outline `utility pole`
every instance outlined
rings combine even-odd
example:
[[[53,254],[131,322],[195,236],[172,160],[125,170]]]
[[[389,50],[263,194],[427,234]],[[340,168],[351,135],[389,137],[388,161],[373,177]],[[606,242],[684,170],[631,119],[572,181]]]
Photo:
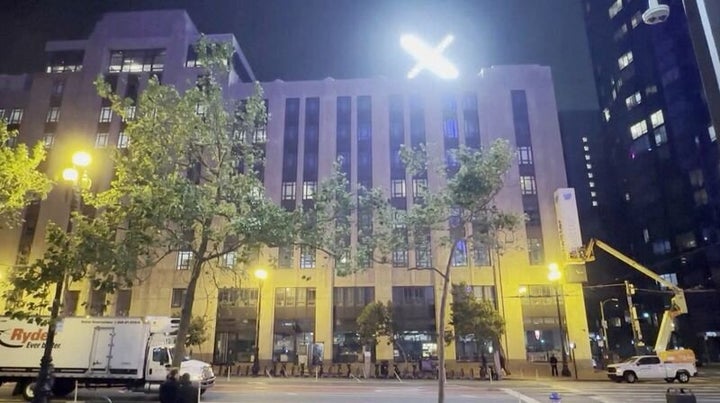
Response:
[[[641,355],[640,347],[644,346],[643,338],[636,309],[633,303],[632,297],[635,293],[635,287],[628,280],[624,281],[626,292],[627,300],[631,323],[631,326],[633,334],[633,343],[636,355]]]

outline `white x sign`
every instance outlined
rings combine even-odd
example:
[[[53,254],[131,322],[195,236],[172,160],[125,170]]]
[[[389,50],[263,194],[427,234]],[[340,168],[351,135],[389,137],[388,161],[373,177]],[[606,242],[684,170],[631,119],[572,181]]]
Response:
[[[401,45],[405,51],[414,57],[417,63],[408,73],[407,78],[411,79],[418,75],[422,70],[427,69],[443,79],[453,79],[458,77],[459,73],[455,67],[447,58],[442,55],[443,51],[451,44],[454,39],[453,35],[446,35],[438,45],[433,48],[417,37],[413,35],[403,35],[400,40]]]

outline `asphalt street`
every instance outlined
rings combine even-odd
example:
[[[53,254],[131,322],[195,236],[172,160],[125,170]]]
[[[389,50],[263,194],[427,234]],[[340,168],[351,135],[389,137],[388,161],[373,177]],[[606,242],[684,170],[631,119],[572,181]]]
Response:
[[[363,381],[324,379],[317,381],[310,379],[234,378],[230,380],[218,379],[217,385],[203,396],[202,401],[223,403],[240,402],[262,402],[275,403],[318,402],[322,403],[337,402],[348,403],[371,402],[428,403],[437,401],[436,383],[432,381],[381,381],[373,380]],[[542,379],[538,380],[505,380],[497,382],[479,381],[449,381],[446,388],[446,403],[476,402],[480,401],[503,403],[547,403],[552,392],[559,393],[563,403],[666,402],[666,392],[669,387],[680,388],[678,384],[669,385],[664,382],[640,382],[635,384],[615,383],[608,381],[579,381]],[[91,403],[108,402],[103,396],[109,397],[111,402],[146,402],[157,401],[154,396],[123,392],[117,389],[105,390],[87,390],[81,389],[77,400]],[[692,390],[699,402],[720,402],[720,383],[717,379],[695,378],[688,384],[682,386]],[[20,402],[20,398],[10,396],[11,386],[2,386],[0,390],[0,402]],[[72,401],[71,395],[67,401]]]

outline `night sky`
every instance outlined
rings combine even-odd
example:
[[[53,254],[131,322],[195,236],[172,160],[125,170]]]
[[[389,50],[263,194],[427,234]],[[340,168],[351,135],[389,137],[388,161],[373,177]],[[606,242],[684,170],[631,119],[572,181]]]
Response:
[[[458,67],[462,75],[475,74],[481,67],[502,64],[539,64],[552,66],[560,110],[597,109],[597,104],[580,0],[136,0],[0,0],[0,42],[2,46],[0,73],[11,74],[42,70],[44,42],[55,39],[82,39],[90,33],[94,24],[105,11],[118,11],[175,8],[186,10],[202,33],[234,33],[259,80],[268,81],[278,78],[286,80],[310,80],[328,77],[349,78],[384,76],[392,78],[403,77],[414,63],[399,47],[399,38],[402,33],[415,33],[434,45],[447,33],[455,34],[456,41],[444,52]]]

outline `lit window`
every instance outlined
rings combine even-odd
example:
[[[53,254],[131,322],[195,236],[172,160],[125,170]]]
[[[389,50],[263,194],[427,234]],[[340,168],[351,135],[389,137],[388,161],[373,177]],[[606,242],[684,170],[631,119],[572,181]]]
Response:
[[[624,196],[626,201],[630,201],[631,199],[631,195],[629,193],[625,193],[625,195]]]
[[[46,122],[49,123],[53,123],[58,121],[59,119],[60,112],[59,107],[51,107],[48,111],[46,118]]]
[[[608,10],[609,18],[612,18],[611,19],[621,11],[623,7],[622,0],[615,0]]]
[[[582,137],[582,141],[583,143],[587,143],[588,142],[588,138],[586,137]]]
[[[467,245],[465,240],[460,240],[456,242],[455,250],[452,257],[452,267],[462,267],[467,266],[468,260],[467,249]]]
[[[53,147],[55,139],[55,137],[54,133],[45,133],[44,138],[44,147],[49,149]]]
[[[108,140],[109,134],[106,132],[101,132],[96,134],[95,148],[106,148],[108,144]]]
[[[642,11],[637,11],[631,18],[631,24],[632,28],[634,28],[638,26],[642,20]]]
[[[634,140],[647,133],[648,129],[647,124],[648,123],[644,120],[641,121],[631,126],[630,129],[632,139]]]
[[[253,140],[254,143],[265,143],[267,140],[267,132],[266,127],[259,127],[254,131]]]
[[[317,182],[311,181],[307,181],[303,182],[303,199],[306,200],[310,200],[314,199],[315,194],[317,190]]]
[[[518,147],[518,156],[519,164],[522,165],[532,165],[533,163],[533,156],[531,147],[527,146],[520,146],[522,147]]]
[[[592,206],[598,206],[598,202],[596,200],[592,200]]]
[[[112,73],[121,72],[152,72],[162,71],[164,67],[165,50],[161,49],[150,49],[148,50],[115,50],[111,51],[108,70]]]
[[[529,195],[536,194],[537,192],[535,178],[534,176],[520,176],[521,188],[521,193],[524,195]]]
[[[135,119],[136,113],[136,106],[132,105],[125,108],[125,120],[127,121]]]
[[[8,118],[8,124],[20,124],[22,120],[23,114],[23,109],[17,108],[13,109],[12,109]]]
[[[413,196],[416,198],[420,198],[427,190],[428,182],[427,184],[427,179],[423,178],[416,178],[412,180],[413,182]]]
[[[282,200],[294,200],[296,197],[296,183],[294,182],[283,182],[282,187]]]
[[[590,188],[594,188],[595,186],[595,182],[591,181],[589,181],[588,184]]]
[[[236,264],[237,259],[236,252],[234,251],[230,251],[222,256],[222,267],[227,268],[234,268]]]
[[[589,146],[583,146],[583,150],[585,151],[589,151],[590,150]]]
[[[61,96],[64,90],[64,80],[58,80],[53,82],[52,93],[50,93],[54,96]]]
[[[596,197],[597,195],[595,191],[591,191],[590,193],[591,197]]]
[[[203,117],[205,116],[207,108],[207,106],[202,104],[198,103],[195,108],[196,115]]]
[[[651,119],[652,127],[655,128],[659,126],[664,124],[664,118],[662,110],[659,110],[651,114],[650,119]]]
[[[406,197],[406,193],[405,180],[403,179],[395,179],[391,181],[391,193],[393,198],[404,198]]]
[[[702,187],[704,184],[704,178],[703,171],[700,169],[695,169],[689,172],[689,178],[690,182],[693,187]]]
[[[392,263],[393,267],[407,267],[408,263],[408,249],[397,249],[392,252]]]
[[[632,51],[629,51],[624,54],[618,58],[618,65],[620,70],[622,70],[627,67],[627,66],[633,62],[633,56]]]
[[[666,126],[662,126],[654,130],[654,134],[656,146],[660,146],[661,145],[667,143],[667,135]]]
[[[627,24],[622,24],[615,32],[613,36],[613,38],[616,42],[622,39],[628,31],[628,29]]]
[[[648,243],[650,239],[649,231],[646,227],[644,230],[643,228],[643,238],[646,244],[647,243]]]
[[[129,144],[129,139],[125,133],[124,132],[120,132],[118,136],[118,140],[117,147],[120,148],[127,148]]]
[[[191,251],[180,251],[178,253],[176,265],[176,269],[179,270],[187,270],[189,269],[193,254]]]
[[[673,285],[677,286],[678,284],[677,274],[675,273],[669,273],[665,274],[660,274],[659,276],[666,281],[673,284]],[[661,284],[661,288],[667,288]]]
[[[586,167],[588,170],[592,169],[592,164],[588,163],[587,162]]]
[[[603,116],[605,121],[608,122],[610,120],[611,116],[611,114],[608,108],[604,108],[603,111]]]
[[[705,189],[702,189],[695,191],[693,195],[696,206],[700,206],[707,205],[708,203],[708,195],[706,190]]]
[[[586,161],[589,161],[591,158],[592,157],[588,154],[585,154],[584,157]]]
[[[627,109],[630,110],[641,103],[642,101],[642,94],[638,91],[626,98],[625,101]]]
[[[109,107],[102,107],[100,112],[99,121],[101,123],[107,123],[111,121],[112,119],[112,109]]]
[[[594,175],[592,172],[588,172],[587,176],[589,176],[587,177],[591,179],[595,176]]]
[[[709,126],[708,129],[708,133],[710,141],[713,142],[717,140],[717,136],[715,131],[714,126]]]

